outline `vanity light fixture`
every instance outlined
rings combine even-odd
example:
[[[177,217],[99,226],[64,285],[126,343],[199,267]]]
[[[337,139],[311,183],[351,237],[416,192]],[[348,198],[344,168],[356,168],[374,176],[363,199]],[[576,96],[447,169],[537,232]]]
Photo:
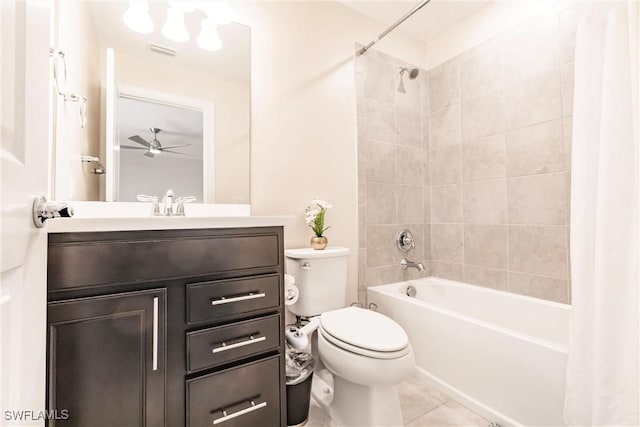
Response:
[[[189,40],[189,35],[186,29],[184,12],[176,7],[170,7],[167,11],[167,19],[162,28],[163,35],[176,42],[185,42]]]
[[[201,30],[197,40],[198,45],[204,50],[213,51],[219,50],[222,46],[221,40],[217,31],[217,25],[214,21],[209,18],[204,18],[201,23]]]
[[[132,30],[144,34],[148,34],[152,32],[154,28],[154,24],[149,15],[149,5],[147,1],[143,0],[129,0],[129,7],[123,16],[124,23]]]

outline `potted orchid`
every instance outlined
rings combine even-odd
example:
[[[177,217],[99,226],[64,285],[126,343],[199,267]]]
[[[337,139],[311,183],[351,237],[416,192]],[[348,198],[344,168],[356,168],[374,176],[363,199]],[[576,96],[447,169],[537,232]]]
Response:
[[[328,243],[327,238],[322,234],[331,227],[324,227],[325,216],[326,210],[332,207],[330,204],[323,200],[314,199],[310,202],[310,206],[307,207],[305,211],[305,221],[310,228],[312,229],[315,235],[311,240],[311,247],[316,250],[321,250],[325,249]]]

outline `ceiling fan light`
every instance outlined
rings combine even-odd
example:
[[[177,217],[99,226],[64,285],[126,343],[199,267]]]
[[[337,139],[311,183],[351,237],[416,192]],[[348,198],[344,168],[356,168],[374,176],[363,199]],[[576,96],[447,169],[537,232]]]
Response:
[[[167,10],[167,19],[162,28],[162,33],[171,40],[178,42],[185,42],[190,38],[185,26],[185,17],[183,12],[176,8],[172,7]]]
[[[129,3],[129,7],[123,15],[123,19],[125,23],[131,30],[144,34],[148,34],[152,32],[154,28],[154,24],[149,15],[149,5],[147,1],[143,0],[131,0]]]
[[[201,26],[201,30],[197,40],[198,45],[204,50],[213,51],[219,50],[222,46],[221,40],[217,31],[217,27],[216,23],[211,20],[207,18],[202,21]]]
[[[158,148],[154,147],[150,147],[149,150],[149,152],[155,155],[158,155],[162,153],[162,152],[163,151]]]

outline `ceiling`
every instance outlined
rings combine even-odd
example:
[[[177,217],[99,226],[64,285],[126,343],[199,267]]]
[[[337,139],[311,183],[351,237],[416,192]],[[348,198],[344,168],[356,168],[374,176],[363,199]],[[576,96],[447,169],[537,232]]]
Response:
[[[214,74],[222,79],[249,86],[250,80],[250,51],[251,37],[249,27],[234,22],[217,27],[222,43],[222,49],[213,52],[200,49],[196,42],[200,29],[201,20],[205,17],[204,13],[198,10],[185,15],[185,25],[191,38],[185,43],[174,42],[162,35],[161,29],[166,19],[166,13],[168,6],[167,2],[150,1],[149,14],[154,24],[154,31],[150,34],[140,34],[131,30],[124,24],[123,15],[128,7],[128,2],[123,0],[113,1],[100,0],[88,2],[94,29],[101,46],[112,48],[149,61],[150,69],[166,67],[168,60],[183,68],[195,69]],[[174,58],[151,51],[148,46],[149,42],[177,50],[177,54]]]
[[[394,30],[427,43],[455,24],[463,20],[488,5],[492,1],[467,1],[445,0],[433,0]],[[361,14],[390,26],[417,5],[420,1],[391,0],[383,1],[367,1],[337,0],[341,3],[355,10]]]

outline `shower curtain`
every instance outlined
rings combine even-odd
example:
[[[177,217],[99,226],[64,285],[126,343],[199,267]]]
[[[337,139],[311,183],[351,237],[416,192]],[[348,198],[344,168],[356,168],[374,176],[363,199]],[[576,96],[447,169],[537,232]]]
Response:
[[[636,0],[589,3],[577,32],[576,46],[572,161],[571,222],[572,323],[569,351],[565,405],[565,421],[572,426],[638,426],[640,399],[638,391],[639,374],[639,274],[638,270],[639,252],[639,162],[638,105],[639,5]]]

